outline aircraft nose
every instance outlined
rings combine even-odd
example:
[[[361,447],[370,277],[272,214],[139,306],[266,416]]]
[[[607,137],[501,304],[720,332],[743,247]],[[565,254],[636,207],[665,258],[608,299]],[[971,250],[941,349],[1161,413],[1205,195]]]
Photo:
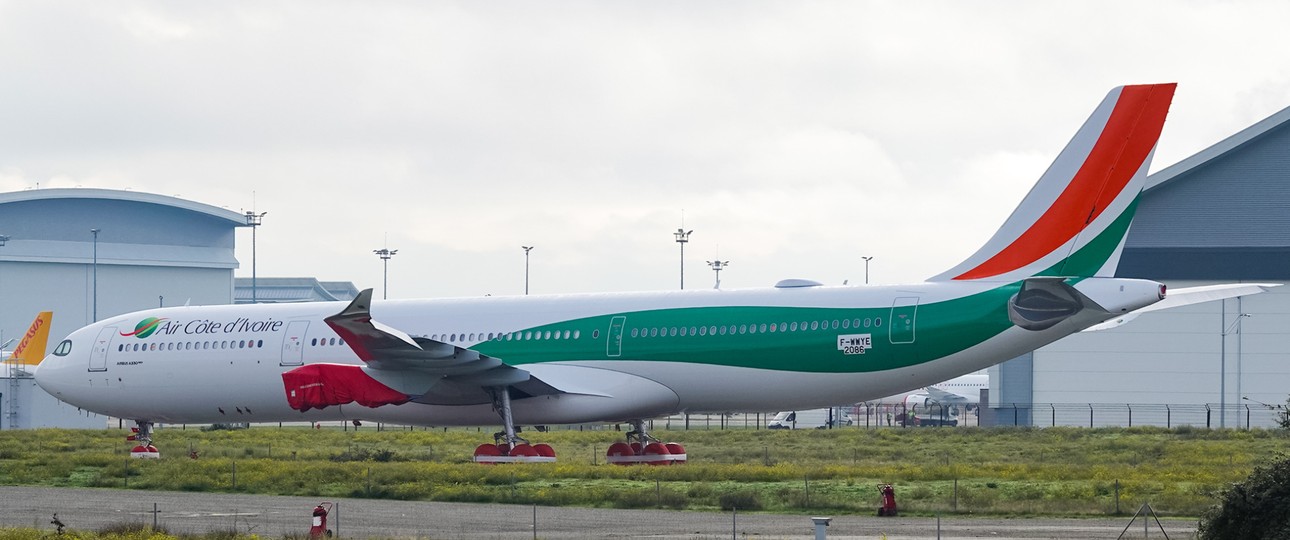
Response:
[[[37,385],[51,395],[58,396],[66,386],[62,382],[67,371],[68,356],[60,356],[52,353],[45,356],[38,365],[33,366],[32,375]]]

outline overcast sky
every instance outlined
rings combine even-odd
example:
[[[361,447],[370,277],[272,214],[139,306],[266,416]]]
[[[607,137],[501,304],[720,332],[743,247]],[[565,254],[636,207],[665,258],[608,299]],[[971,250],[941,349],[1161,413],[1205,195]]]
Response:
[[[259,276],[313,276],[381,289],[381,264],[372,249],[399,249],[389,264],[390,298],[523,293],[525,244],[532,250],[531,287],[533,294],[676,289],[679,277],[678,226],[694,231],[685,250],[686,288],[711,288],[714,274],[704,261],[727,260],[722,288],[765,287],[784,277],[862,284],[869,255],[871,283],[919,282],[960,262],[991,235],[1109,89],[1122,83],[1180,83],[1152,168],[1158,171],[1290,105],[1290,49],[1284,37],[1290,2],[1134,2],[459,2],[0,2],[0,191],[79,186],[157,192],[231,209],[268,211],[258,235]],[[250,276],[250,233],[238,232],[239,276]]]

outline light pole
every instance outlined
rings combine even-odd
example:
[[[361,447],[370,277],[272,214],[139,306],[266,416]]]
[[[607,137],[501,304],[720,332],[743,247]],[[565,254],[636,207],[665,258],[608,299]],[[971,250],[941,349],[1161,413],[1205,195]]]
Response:
[[[869,262],[874,258],[871,256],[862,256],[862,258],[865,262],[865,279],[864,283],[867,285],[869,282]]]
[[[4,247],[9,239],[10,239],[10,237],[6,235],[0,235],[0,247]],[[1,343],[0,345],[0,349],[3,349],[3,345]]]
[[[100,229],[94,228],[89,230],[93,236],[93,248],[92,271],[92,322],[97,322],[97,239]]]
[[[379,250],[373,250],[373,253],[378,255],[383,260],[383,299],[388,299],[388,262],[391,257],[397,254],[398,250],[390,250],[386,248],[383,248]]]
[[[525,295],[529,295],[529,264],[530,252],[535,246],[521,246],[525,254],[525,288],[524,286]]]
[[[707,261],[707,264],[714,270],[715,276],[715,280],[714,289],[719,289],[720,283],[719,272],[727,266],[728,266],[728,261]]]
[[[1225,428],[1226,410],[1226,337],[1232,333],[1234,329],[1239,333],[1239,327],[1243,318],[1251,316],[1247,313],[1240,313],[1231,325],[1227,326],[1223,331],[1221,335],[1220,370],[1220,428]],[[1225,324],[1225,309],[1223,319]],[[1223,302],[1225,307],[1225,299]]]
[[[680,247],[680,289],[684,291],[684,247],[687,242],[689,237],[694,230],[686,231],[682,228],[679,228],[674,234],[676,241]]]
[[[262,218],[267,212],[256,213],[253,211],[245,211],[246,224],[252,228],[252,247],[253,251],[252,264],[252,304],[258,303],[256,260],[256,230],[261,223]]]

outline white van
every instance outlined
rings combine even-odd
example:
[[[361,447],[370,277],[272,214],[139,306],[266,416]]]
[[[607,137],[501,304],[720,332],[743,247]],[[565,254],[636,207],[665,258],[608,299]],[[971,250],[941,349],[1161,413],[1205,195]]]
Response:
[[[848,426],[853,424],[852,420],[844,408],[836,407],[831,409],[827,408],[797,411],[786,411],[778,412],[775,416],[767,425],[767,429],[804,429],[811,428],[822,429],[830,427]],[[833,418],[833,426],[830,426],[830,418]],[[832,417],[829,416],[832,410]]]

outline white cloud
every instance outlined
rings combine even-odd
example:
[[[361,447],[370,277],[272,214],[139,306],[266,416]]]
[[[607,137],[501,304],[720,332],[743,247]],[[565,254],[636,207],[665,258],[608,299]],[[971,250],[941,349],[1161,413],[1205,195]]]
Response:
[[[725,286],[761,286],[787,276],[860,281],[866,254],[877,283],[920,280],[955,264],[988,238],[1106,91],[1118,84],[1176,80],[1181,83],[1157,156],[1157,170],[1290,104],[1290,55],[1279,38],[1290,8],[1274,2],[1217,4],[837,3],[380,3],[82,4],[46,2],[0,5],[0,121],[0,190],[83,185],[173,194],[219,206],[269,210],[258,236],[260,275],[313,275],[371,285],[380,281],[380,261],[370,253],[390,237],[392,290],[399,296],[516,293],[522,289],[522,245],[533,245],[534,292],[656,289],[676,286],[678,249],[671,235],[682,219],[696,231],[687,250],[687,283],[711,283],[704,259],[730,260]],[[238,253],[249,272],[249,246],[244,237]]]

